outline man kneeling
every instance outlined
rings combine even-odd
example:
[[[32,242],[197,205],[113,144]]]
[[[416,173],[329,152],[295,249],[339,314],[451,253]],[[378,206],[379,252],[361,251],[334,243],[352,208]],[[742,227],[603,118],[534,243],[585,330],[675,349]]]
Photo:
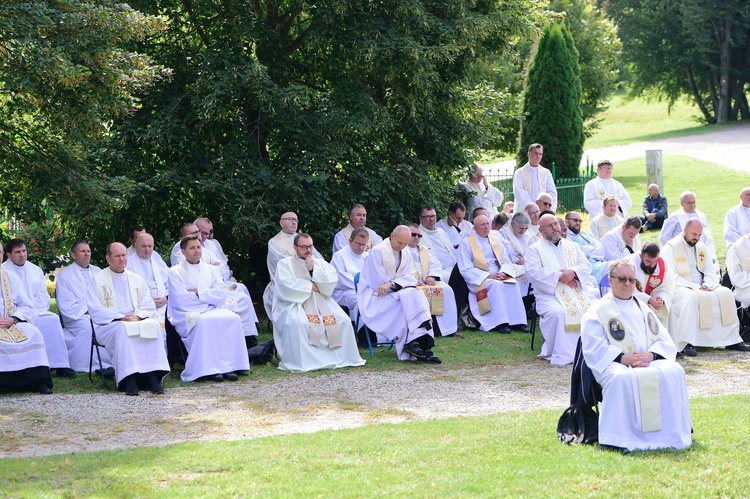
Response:
[[[625,449],[629,451],[665,448],[683,449],[691,446],[691,423],[685,375],[681,366],[675,362],[676,348],[668,332],[650,308],[633,296],[636,280],[634,266],[628,259],[613,261],[609,271],[611,290],[586,313],[582,320],[582,334],[583,354],[597,381],[602,385],[603,397],[599,428],[599,441],[601,445]]]

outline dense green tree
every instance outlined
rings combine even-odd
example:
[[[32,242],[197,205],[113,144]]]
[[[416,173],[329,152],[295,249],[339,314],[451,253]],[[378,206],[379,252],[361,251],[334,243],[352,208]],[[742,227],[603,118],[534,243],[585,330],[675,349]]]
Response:
[[[55,218],[57,224],[75,220],[78,227],[101,222],[103,214],[112,213],[134,185],[120,173],[105,177],[98,169],[101,164],[102,144],[109,141],[112,127],[139,107],[138,95],[169,74],[143,55],[128,49],[128,45],[158,33],[162,26],[158,20],[135,11],[126,5],[103,1],[6,1],[0,2],[0,163],[3,173],[0,179],[0,206],[28,222],[46,220],[49,206],[62,216]]]
[[[628,64],[632,78],[632,95],[643,95],[651,92],[673,103],[681,98],[694,99],[707,123],[723,123],[740,119],[750,119],[747,96],[750,73],[750,4],[745,0],[606,0],[606,11],[617,23],[623,44],[623,57]]]
[[[582,154],[584,138],[581,110],[581,89],[577,53],[573,39],[562,24],[557,24],[545,29],[529,71],[527,87],[524,96],[523,114],[526,118],[522,125],[518,159],[519,167],[527,161],[526,152],[530,143],[541,143],[544,147],[544,164],[548,166],[555,162],[557,177],[569,177],[578,176],[579,165]]]

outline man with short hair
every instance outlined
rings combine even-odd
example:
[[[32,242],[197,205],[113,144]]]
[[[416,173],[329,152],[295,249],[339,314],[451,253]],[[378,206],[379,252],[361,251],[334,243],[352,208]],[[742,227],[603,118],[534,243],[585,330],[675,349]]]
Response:
[[[134,250],[133,256],[129,254],[126,269],[138,275],[145,280],[157,309],[154,317],[163,329],[165,324],[168,294],[168,275],[169,269],[162,259],[154,250],[154,238],[149,234],[143,231],[136,238],[133,244]]]
[[[632,206],[632,201],[628,193],[620,182],[612,178],[613,164],[607,159],[599,161],[597,165],[597,177],[587,182],[584,189],[584,206],[592,218],[602,213],[602,200],[606,195],[613,196],[616,200],[617,204],[616,213],[626,219],[628,212]]]
[[[492,218],[498,213],[497,207],[501,205],[503,201],[503,193],[491,184],[483,174],[483,169],[477,165],[474,170],[469,176],[468,180],[461,185],[468,195],[467,204],[467,208],[473,212],[478,207],[484,208]]]
[[[477,207],[479,208],[475,208],[472,212],[472,220],[479,216],[484,216],[488,218],[490,218],[488,212],[485,208],[481,207]]]
[[[25,295],[26,301],[32,308],[33,314],[29,321],[43,334],[50,370],[57,370],[57,376],[71,378],[76,376],[75,372],[70,367],[68,353],[59,316],[49,310],[51,303],[50,297],[46,287],[46,279],[41,268],[27,260],[28,255],[26,243],[21,239],[15,238],[10,241],[6,248],[8,260],[2,263],[2,268],[17,277],[21,284],[17,292]]]
[[[590,257],[603,262],[608,262],[625,258],[635,253],[640,252],[641,244],[639,234],[641,226],[641,221],[639,216],[631,216],[622,225],[607,232],[604,236],[600,238],[594,251],[590,252]]]
[[[579,245],[587,258],[596,247],[598,241],[590,234],[582,229],[583,218],[579,212],[571,211],[566,214],[565,220],[568,230],[568,240],[572,241]]]
[[[511,329],[528,332],[526,315],[518,285],[514,278],[515,270],[507,252],[503,251],[502,244],[498,237],[490,233],[490,223],[488,217],[480,216],[475,220],[474,232],[461,243],[458,254],[458,267],[469,289],[469,303],[472,315],[479,322],[481,331],[496,331],[500,333],[510,333]]]
[[[456,250],[445,230],[437,226],[436,209],[432,206],[425,206],[421,208],[420,217],[420,230],[423,237],[421,243],[429,249],[436,257],[439,261],[442,269],[441,280],[447,284],[450,279],[450,275],[456,263]]]
[[[278,263],[274,287],[275,291],[273,307],[274,343],[280,360],[278,369],[294,372],[305,372],[313,370],[360,366],[366,364],[359,354],[350,319],[331,297],[338,278],[335,269],[324,260],[313,257],[313,239],[309,234],[299,233],[294,240],[295,256],[285,258]]]
[[[540,192],[537,196],[535,202],[539,208],[540,212],[543,211],[548,210],[554,213],[552,210],[553,202],[552,197],[548,193],[544,192]]]
[[[503,209],[503,213],[505,213],[509,216],[511,216],[514,212],[515,207],[515,203],[513,201],[509,201],[507,202],[506,202]]]
[[[70,367],[76,372],[87,372],[90,366],[92,337],[92,324],[88,311],[87,302],[88,288],[94,285],[94,277],[102,270],[97,266],[90,264],[92,252],[87,240],[78,240],[71,246],[70,255],[73,262],[58,273],[56,280],[56,302],[64,327],[63,331],[68,352]],[[106,350],[100,350],[102,369],[112,369],[112,362]]]
[[[334,238],[332,254],[336,252],[347,245],[348,240],[352,232],[356,228],[365,228],[369,235],[368,250],[374,245],[381,243],[383,240],[375,231],[366,227],[367,215],[367,211],[362,204],[355,204],[349,211],[349,224],[337,233]]]
[[[514,266],[514,271],[521,295],[526,296],[529,291],[529,280],[525,273],[525,255],[529,247],[536,239],[531,237],[527,232],[531,222],[528,215],[525,211],[521,211],[514,214],[511,220],[510,228],[501,229],[501,234],[508,241],[509,257]]]
[[[147,232],[146,228],[142,225],[135,225],[131,226],[128,232],[129,245],[127,248],[127,255],[130,259],[135,253],[135,242],[138,236],[143,233]]]
[[[671,240],[683,234],[685,225],[689,220],[696,219],[700,220],[702,227],[702,232],[700,241],[705,244],[708,251],[708,255],[712,260],[718,276],[719,267],[713,238],[706,215],[701,211],[696,209],[696,196],[694,192],[687,190],[680,195],[681,208],[676,211],[673,215],[666,219],[660,235],[659,241],[662,248]]]
[[[352,321],[356,321],[358,309],[357,302],[357,294],[355,290],[354,280],[356,275],[361,272],[367,253],[366,249],[369,237],[365,228],[357,228],[352,231],[348,245],[334,254],[331,263],[337,274],[338,279],[331,297],[342,307],[346,307]],[[313,257],[317,258],[313,252]]]
[[[225,380],[236,381],[239,373],[248,373],[250,368],[247,348],[245,344],[242,322],[238,314],[226,309],[228,293],[217,268],[201,261],[201,254],[204,249],[198,235],[187,235],[179,242],[185,259],[168,270],[169,299],[168,306],[169,319],[183,340],[188,353],[184,371],[180,375],[182,381],[191,382],[202,378],[217,382]]]
[[[549,193],[552,199],[552,205],[550,208],[555,212],[557,205],[557,192],[551,172],[539,164],[543,155],[543,145],[536,143],[529,145],[527,154],[528,156],[528,161],[525,165],[514,172],[513,185],[514,202],[519,206],[526,206],[527,203],[534,202],[540,192],[544,192]]]
[[[710,258],[708,249],[701,239],[703,227],[700,219],[692,218],[686,221],[683,233],[670,240],[663,248],[662,255],[669,271],[675,274],[675,288],[672,306],[669,311],[669,330],[678,349],[688,356],[698,355],[694,346],[719,347],[741,351],[750,351],[750,346],[744,344],[739,335],[739,325],[733,293],[727,288],[720,285],[716,263]]]
[[[744,187],[740,194],[740,202],[729,209],[725,215],[724,228],[724,238],[728,247],[744,236],[750,233],[750,187]]]
[[[634,297],[635,270],[629,260],[617,260],[610,267],[610,279],[612,290],[594,305],[585,315],[582,322],[582,348],[585,361],[604,391],[598,429],[598,441],[600,445],[631,451],[670,448],[682,449],[690,447],[692,430],[685,374],[681,366],[675,361],[676,349],[667,331],[651,310]]]
[[[441,363],[440,359],[433,354],[434,338],[428,301],[424,294],[416,288],[416,282],[411,255],[407,248],[411,235],[410,229],[404,225],[399,225],[393,231],[388,239],[373,248],[364,263],[358,290],[358,304],[362,318],[369,329],[389,340],[395,341],[397,354],[400,360],[409,360],[413,359],[436,364]]]
[[[640,253],[636,253],[627,257],[634,266],[636,279],[634,296],[648,304],[666,328],[669,323],[669,311],[674,293],[674,274],[668,270],[667,265],[659,255],[661,249],[654,243],[649,241],[643,244]]]
[[[666,198],[660,194],[659,186],[656,184],[650,184],[648,187],[648,196],[645,197],[642,208],[643,216],[641,218],[645,230],[653,229],[657,230],[662,228],[664,222],[668,216],[668,203]]]
[[[601,238],[611,230],[625,222],[625,219],[617,214],[617,197],[606,195],[602,199],[602,212],[590,219],[589,226],[590,232],[597,240]]]
[[[548,360],[554,365],[565,365],[573,362],[580,331],[580,322],[583,315],[590,307],[599,291],[588,287],[591,266],[578,245],[565,239],[561,238],[559,225],[554,215],[544,215],[540,221],[540,231],[542,238],[528,248],[525,259],[526,274],[533,284],[536,301],[536,309],[540,317],[540,328],[545,340],[539,358]]]
[[[535,240],[541,238],[539,230],[539,222],[541,211],[537,204],[535,202],[531,202],[524,205],[524,210],[529,217],[530,223],[527,234]]]
[[[454,248],[457,249],[463,239],[471,233],[473,227],[471,223],[465,220],[466,209],[462,202],[453,202],[449,207],[447,215],[445,218],[438,221],[437,226],[443,229],[448,236]]]
[[[228,267],[228,259],[224,253],[219,243],[212,238],[214,231],[213,224],[207,217],[199,217],[194,222],[200,232],[200,237],[203,247],[209,249],[217,258],[221,262]]]
[[[53,383],[50,375],[49,364],[42,334],[30,321],[34,315],[33,305],[28,299],[26,293],[21,292],[22,284],[14,273],[6,272],[0,264],[0,393],[7,392],[34,391],[43,394],[52,394]],[[0,242],[0,262],[3,258],[3,246]]]
[[[263,303],[267,317],[271,317],[273,298],[274,277],[277,265],[279,261],[295,254],[293,245],[293,241],[297,233],[298,223],[298,217],[296,213],[290,211],[282,214],[279,222],[281,229],[277,234],[268,241],[267,265],[270,280],[265,289],[263,295]],[[315,249],[313,255],[316,258],[323,258]]]
[[[458,325],[458,315],[455,296],[453,290],[447,283],[442,281],[443,270],[436,256],[425,246],[419,243],[422,235],[418,224],[409,224],[411,236],[408,246],[411,253],[415,278],[417,282],[417,288],[424,292],[429,301],[431,314],[434,323],[436,321],[441,336],[450,336],[463,337],[463,334],[457,333]]]
[[[152,318],[157,310],[146,283],[141,277],[127,270],[127,255],[125,246],[116,242],[108,245],[105,258],[110,266],[95,275],[93,285],[88,288],[87,306],[95,327],[98,342],[103,345],[112,359],[118,386],[127,396],[137,396],[140,389],[146,389],[155,394],[163,394],[164,390],[160,382],[169,372],[169,367],[164,346],[165,336],[157,321]]]

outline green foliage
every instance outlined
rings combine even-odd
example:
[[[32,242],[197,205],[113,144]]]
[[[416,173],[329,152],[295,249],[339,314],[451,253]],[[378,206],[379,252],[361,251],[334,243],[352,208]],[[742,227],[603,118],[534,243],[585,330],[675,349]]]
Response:
[[[20,238],[25,241],[29,260],[40,267],[45,273],[53,271],[57,267],[67,264],[69,260],[68,253],[70,242],[68,237],[59,230],[53,220],[47,220],[46,222],[40,223],[35,222],[24,224],[11,232],[10,236],[14,238]]]
[[[526,152],[530,144],[537,142],[544,146],[544,161],[546,165],[556,164],[556,173],[558,177],[572,177],[578,174],[584,139],[581,109],[581,98],[580,71],[574,42],[564,26],[559,24],[545,29],[529,72],[528,83],[524,98],[524,114],[526,119],[522,125],[518,156],[519,167],[526,162]]]

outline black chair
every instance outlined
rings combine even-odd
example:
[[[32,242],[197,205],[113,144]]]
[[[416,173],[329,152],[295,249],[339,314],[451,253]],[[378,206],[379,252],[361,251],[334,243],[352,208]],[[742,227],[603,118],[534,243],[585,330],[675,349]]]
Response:
[[[536,302],[532,287],[530,284],[527,294],[523,299],[523,302],[526,309],[527,318],[529,321],[529,327],[531,334],[531,350],[534,350],[535,334],[539,317],[536,308]]]
[[[183,366],[185,366],[188,353],[186,348],[174,325],[173,326],[166,315],[165,318],[165,325],[168,363],[171,369],[174,369],[174,366],[177,360],[181,359]]]
[[[101,358],[101,356],[99,348],[104,348],[104,345],[100,344],[97,339],[93,322],[90,318],[91,330],[91,344],[90,357],[89,370],[88,375],[91,382],[93,382],[93,378],[92,374],[93,370],[93,358],[94,350],[96,349],[99,367],[99,371],[101,375],[104,388],[108,388]]]
[[[381,342],[377,342],[373,343],[370,337],[370,332],[363,320],[362,324],[367,342],[369,351],[371,358],[375,357],[374,356],[373,346],[383,346],[388,345],[388,351],[395,346],[395,341]],[[358,311],[354,329],[355,341],[357,340],[357,333],[361,316],[360,312]],[[355,294],[358,290],[360,276],[360,273],[357,273],[354,277]]]

